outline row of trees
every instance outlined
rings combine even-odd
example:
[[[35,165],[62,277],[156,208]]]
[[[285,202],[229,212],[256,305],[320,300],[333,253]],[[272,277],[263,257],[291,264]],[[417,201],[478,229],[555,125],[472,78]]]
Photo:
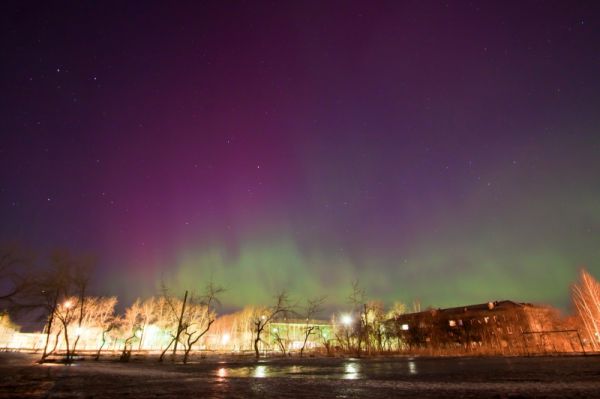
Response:
[[[100,337],[96,357],[98,358],[108,342],[123,341],[121,359],[127,361],[135,347],[140,348],[146,334],[159,330],[162,338],[168,337],[159,358],[162,362],[170,349],[174,359],[180,347],[183,351],[183,363],[187,362],[192,348],[202,340],[216,320],[219,297],[225,290],[210,282],[201,293],[185,291],[182,299],[170,293],[167,287],[163,285],[160,295],[142,300],[138,299],[120,315],[115,314],[116,297],[97,297],[88,295],[89,282],[92,274],[94,262],[92,258],[74,256],[67,252],[56,252],[51,255],[49,264],[41,271],[34,268],[34,258],[25,256],[25,252],[15,246],[3,248],[0,253],[0,306],[8,308],[14,313],[27,313],[45,321],[44,331],[46,336],[41,361],[45,360],[60,347],[64,352],[67,361],[72,361],[82,335],[92,333]],[[286,292],[282,292],[275,296],[274,305],[247,308],[248,324],[251,328],[255,353],[259,357],[259,346],[263,341],[265,328],[275,320],[300,315],[308,321],[313,318],[321,311],[324,298],[309,299],[300,314],[296,305],[291,302]],[[307,322],[304,344],[315,329]]]
[[[99,357],[109,338],[125,337],[121,359],[126,360],[130,358],[133,342],[139,342],[147,325],[156,324],[170,335],[169,343],[160,357],[161,362],[169,349],[176,355],[178,344],[183,346],[185,362],[191,349],[206,333],[216,318],[215,308],[222,289],[209,282],[203,294],[186,293],[183,300],[169,294],[167,289],[163,288],[162,295],[142,301],[138,300],[121,315],[115,315],[116,297],[95,297],[89,295],[88,289],[94,266],[94,258],[78,256],[62,251],[53,252],[47,265],[42,270],[35,267],[33,257],[27,256],[25,251],[14,245],[0,249],[0,306],[8,309],[14,314],[24,314],[45,321],[44,331],[46,336],[41,361],[45,361],[61,344],[67,361],[72,361],[83,332],[95,332],[100,338],[96,359]]]
[[[202,294],[190,293],[186,291],[182,299],[170,294],[167,289],[163,288],[162,295],[144,300],[137,299],[125,312],[123,316],[113,316],[112,320],[104,326],[104,333],[113,332],[112,336],[113,340],[124,337],[123,353],[120,358],[125,361],[129,359],[136,343],[139,349],[144,339],[150,332],[158,330],[167,343],[163,347],[159,359],[162,363],[169,350],[172,350],[172,358],[175,359],[179,344],[183,349],[183,362],[187,363],[192,348],[207,334],[217,317],[216,308],[219,303],[218,295],[224,290],[210,282]]]
[[[219,299],[225,290],[211,282],[200,292],[186,292],[180,297],[170,292],[166,286],[162,287],[160,295],[143,300],[137,299],[121,316],[115,313],[116,297],[97,297],[89,295],[89,284],[94,266],[93,258],[73,255],[67,252],[56,252],[51,255],[47,266],[39,270],[34,267],[34,260],[16,246],[0,249],[0,307],[35,315],[45,321],[45,343],[42,353],[42,361],[46,360],[60,345],[64,351],[67,361],[72,361],[84,332],[95,334],[99,339],[96,355],[98,359],[109,342],[123,342],[121,359],[125,361],[129,359],[133,350],[141,348],[142,343],[159,330],[162,341],[159,360],[163,361],[169,352],[174,360],[179,348],[183,353],[183,363],[187,362],[193,348],[203,341],[216,321]],[[275,322],[289,318],[301,320],[301,346],[299,352],[302,356],[309,340],[318,340],[328,353],[333,349],[355,352],[357,356],[401,348],[404,335],[398,326],[388,321],[408,311],[404,304],[396,303],[388,310],[381,301],[368,300],[365,290],[355,281],[348,299],[352,309],[350,313],[333,317],[331,334],[326,333],[313,322],[323,311],[325,297],[311,298],[300,304],[292,302],[285,291],[276,295],[271,306],[249,307],[234,315],[224,316],[224,320],[230,319],[237,329],[247,333],[256,357],[260,357],[260,347],[276,344],[284,354],[290,348],[283,335],[274,330],[269,332],[268,327]],[[584,334],[595,350],[600,350],[600,285],[587,271],[581,271],[580,279],[572,288],[572,297]],[[415,303],[410,311],[420,311],[420,306]],[[273,341],[266,343],[265,334]],[[221,331],[222,338],[230,334]]]

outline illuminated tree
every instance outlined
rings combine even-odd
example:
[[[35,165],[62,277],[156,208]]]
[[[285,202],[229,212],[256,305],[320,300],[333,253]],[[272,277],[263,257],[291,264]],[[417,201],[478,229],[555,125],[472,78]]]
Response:
[[[382,352],[384,348],[385,338],[385,326],[386,314],[383,303],[380,301],[370,301],[364,307],[365,311],[364,316],[365,319],[367,351],[372,352],[374,347],[377,351]]]
[[[330,356],[332,351],[332,345],[334,341],[333,338],[330,333],[320,328],[315,331],[318,337],[318,338],[325,349],[326,351],[327,356]]]
[[[65,346],[66,360],[70,361],[72,356],[70,344],[70,335],[71,331],[69,328],[77,318],[79,305],[79,297],[66,297],[62,303],[59,303],[55,310],[55,314],[54,316],[61,324]]]
[[[392,319],[399,316],[404,314],[407,312],[407,308],[405,304],[401,302],[394,302],[392,306],[388,312],[387,311],[386,318],[388,319]]]
[[[353,313],[359,316],[353,323],[352,327],[353,337],[356,342],[355,351],[360,358],[363,342],[367,340],[367,312],[366,295],[364,289],[360,286],[359,282],[356,280],[352,282],[352,290],[348,300],[353,307]],[[351,326],[346,325],[346,333],[348,336],[348,330]],[[351,342],[348,338],[348,347],[350,350]],[[345,324],[349,323],[342,323]]]
[[[82,325],[83,321],[91,307],[86,305],[86,295],[89,281],[92,269],[93,260],[89,258],[79,260],[76,266],[72,271],[72,285],[77,296],[77,307],[78,311],[76,332],[77,332],[75,340],[71,352],[74,354],[81,335]],[[67,347],[67,360],[71,360],[69,358],[68,344]],[[65,331],[65,338],[66,336],[66,329]]]
[[[167,310],[161,323],[164,327],[166,332],[170,334],[171,338],[169,342],[162,352],[159,358],[159,362],[162,362],[168,350],[173,346],[172,359],[174,362],[180,337],[183,331],[183,318],[187,302],[188,295],[188,291],[185,291],[184,300],[182,301],[175,297],[171,297],[167,295],[162,296],[167,306]]]
[[[261,336],[266,326],[272,321],[278,317],[286,316],[287,314],[291,313],[293,307],[290,303],[287,293],[284,290],[275,297],[275,303],[270,307],[265,307],[255,308],[252,316],[254,336],[254,345],[255,356],[258,360],[260,356],[259,347],[259,343],[263,342]]]
[[[199,302],[191,298],[190,303],[183,314],[182,331],[185,339],[183,340],[184,348],[184,353],[183,364],[187,363],[191,349],[210,329],[216,318],[216,313],[215,306],[219,304],[218,295],[225,291],[220,287],[216,287],[212,282],[207,285],[205,293],[200,299]]]
[[[407,307],[404,303],[398,302],[394,302],[391,308],[386,315],[387,322],[385,323],[386,329],[386,333],[388,344],[391,349],[392,343],[392,339],[395,339],[396,343],[396,350],[400,350],[403,345],[403,335],[405,335],[403,330],[401,324],[396,322],[396,318],[406,313],[407,311]]]
[[[355,350],[353,342],[355,333],[356,320],[351,313],[344,313],[346,314],[335,315],[332,319],[332,323],[334,327],[333,332],[334,333],[336,342],[337,342],[342,350],[349,352]]]
[[[120,360],[123,361],[129,361],[131,354],[133,343],[139,340],[143,318],[142,303],[140,299],[137,299],[130,307],[126,309],[125,313],[121,319],[121,322],[119,326],[121,336],[125,337],[124,344]]]
[[[322,296],[317,298],[307,299],[305,306],[301,315],[305,320],[306,324],[303,328],[303,332],[304,336],[302,347],[300,349],[300,357],[302,357],[308,340],[311,336],[317,332],[317,327],[312,322],[315,317],[322,311],[324,302],[326,297]]]
[[[160,297],[158,298],[150,297],[140,303],[138,310],[140,323],[138,335],[139,335],[138,349],[141,349],[144,342],[144,338],[146,335],[146,331],[148,326],[153,324],[157,324],[161,317],[162,311],[164,308],[164,298]]]
[[[94,326],[101,331],[101,343],[97,350],[95,360],[99,360],[101,352],[103,349],[107,341],[107,335],[119,327],[121,319],[113,313],[117,302],[117,297],[109,297],[107,298],[98,298],[96,301],[88,303],[93,303],[93,311],[89,312],[93,315],[93,320],[90,324]]]
[[[582,269],[580,273],[580,281],[572,286],[572,298],[586,333],[594,351],[600,350],[600,283],[591,276],[586,270]]]
[[[39,274],[29,287],[25,306],[31,309],[42,309],[47,318],[46,329],[46,339],[41,359],[42,362],[55,350],[58,344],[58,338],[62,331],[66,345],[66,359],[70,361],[68,326],[74,319],[74,309],[73,305],[77,305],[81,286],[74,283],[74,277],[78,269],[86,264],[86,260],[81,260],[74,257],[67,252],[57,251],[50,256],[50,268],[45,272]],[[48,351],[51,334],[58,329],[53,350]],[[54,325],[57,320],[61,324],[58,326]],[[78,296],[73,298],[73,294]]]

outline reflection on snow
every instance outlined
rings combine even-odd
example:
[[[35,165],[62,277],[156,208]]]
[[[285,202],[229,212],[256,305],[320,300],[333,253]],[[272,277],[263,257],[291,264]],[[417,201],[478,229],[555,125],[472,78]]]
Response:
[[[414,375],[418,374],[417,369],[416,363],[414,361],[410,360],[408,362],[408,369],[410,374],[413,375]]]
[[[356,379],[360,377],[360,363],[349,362],[344,364],[344,379]]]
[[[256,378],[264,378],[268,376],[268,370],[267,366],[261,365],[258,366],[256,366],[253,377],[254,376]]]
[[[327,378],[352,380],[369,378],[373,373],[380,375],[394,374],[399,372],[405,375],[415,376],[419,374],[419,367],[418,360],[414,358],[408,358],[402,361],[383,361],[371,362],[360,359],[349,358],[339,363],[327,361],[317,365],[309,364],[289,364],[288,362],[274,363],[263,362],[253,365],[240,365],[219,363],[215,368],[213,374],[221,380],[232,378],[277,378],[281,377],[296,378]]]

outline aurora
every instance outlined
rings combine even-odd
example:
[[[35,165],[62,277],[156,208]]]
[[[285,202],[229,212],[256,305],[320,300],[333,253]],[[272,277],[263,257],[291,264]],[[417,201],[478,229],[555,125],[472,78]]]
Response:
[[[346,308],[351,282],[359,280],[371,298],[443,307],[505,299],[547,303],[566,309],[569,305],[569,286],[583,265],[594,275],[600,275],[600,150],[597,10],[590,4],[549,8],[545,4],[389,3],[379,8],[352,1],[340,8],[336,2],[203,4],[193,2],[172,8],[164,4],[83,3],[62,6],[61,12],[49,13],[45,6],[24,4],[4,9],[0,166],[0,242],[18,241],[42,255],[57,247],[96,255],[98,267],[92,289],[125,302],[155,294],[162,283],[179,292],[196,289],[212,279],[228,289],[222,300],[226,309],[266,303],[282,288],[297,298],[326,295],[332,307]]]

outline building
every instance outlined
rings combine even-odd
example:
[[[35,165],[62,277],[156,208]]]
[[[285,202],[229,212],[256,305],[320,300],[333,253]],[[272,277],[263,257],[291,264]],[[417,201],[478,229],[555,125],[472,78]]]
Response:
[[[565,330],[556,311],[550,308],[535,306],[531,304],[505,300],[500,301],[442,309],[432,309],[420,312],[400,315],[388,321],[388,328],[394,331],[404,349],[442,351],[461,353],[470,352],[508,354],[524,354],[536,352],[574,352],[581,351],[583,347],[576,330]]]
[[[309,351],[324,347],[324,343],[333,337],[332,326],[328,321],[320,320],[287,319],[269,321],[263,330],[259,344],[259,350],[267,352],[290,352],[299,351],[304,344],[307,329],[310,330],[304,348]],[[239,312],[235,314],[221,316],[216,320],[203,343],[202,349],[221,351],[246,352],[254,352],[255,327],[252,321],[252,316]]]
[[[323,347],[323,342],[329,340],[333,336],[331,323],[323,320],[313,320],[288,319],[271,322],[268,326],[268,331],[266,331],[266,339],[264,340],[272,350],[276,350],[288,352],[299,351],[303,346],[306,351],[314,350]]]

